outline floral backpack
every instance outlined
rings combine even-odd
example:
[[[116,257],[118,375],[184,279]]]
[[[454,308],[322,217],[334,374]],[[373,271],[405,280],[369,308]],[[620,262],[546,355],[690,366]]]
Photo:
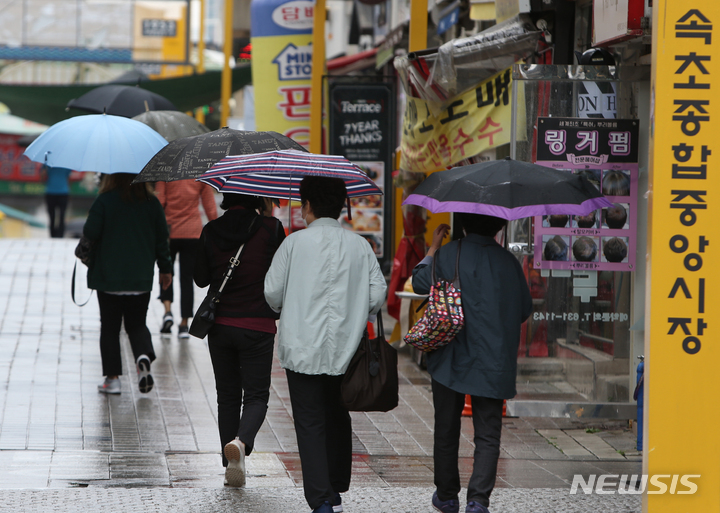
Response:
[[[464,326],[464,316],[461,299],[461,292],[459,276],[459,261],[462,239],[458,243],[455,267],[454,277],[452,282],[436,278],[436,264],[437,258],[433,258],[431,280],[433,284],[429,294],[427,307],[424,314],[408,332],[404,338],[405,342],[424,352],[430,352],[450,343]]]

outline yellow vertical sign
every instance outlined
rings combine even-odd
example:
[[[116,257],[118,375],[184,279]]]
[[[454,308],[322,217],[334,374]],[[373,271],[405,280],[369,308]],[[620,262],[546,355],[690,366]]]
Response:
[[[254,84],[256,129],[260,131],[278,131],[307,147],[309,143],[310,127],[312,50],[312,34],[298,34],[252,38],[252,69]]]
[[[720,507],[720,440],[718,436],[720,379],[717,363],[720,359],[720,301],[715,293],[719,284],[720,234],[717,227],[720,192],[720,145],[716,136],[720,131],[720,114],[717,90],[720,85],[720,2],[716,0],[688,0],[683,2],[655,2],[653,9],[653,73],[650,128],[651,135],[648,282],[646,309],[645,424],[643,473],[648,475],[644,511],[659,512],[694,511],[718,511]]]

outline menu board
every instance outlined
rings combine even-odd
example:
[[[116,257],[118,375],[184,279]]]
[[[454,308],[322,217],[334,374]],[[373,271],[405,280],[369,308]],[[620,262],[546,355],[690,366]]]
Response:
[[[329,153],[344,156],[365,171],[383,192],[390,190],[392,158],[395,146],[394,127],[395,106],[393,85],[386,83],[360,83],[356,81],[334,80],[330,82],[329,99]],[[390,238],[391,200],[386,194],[351,198],[351,216],[344,210],[340,218],[341,225],[366,238],[380,260],[389,260],[390,253],[384,242]]]
[[[540,269],[557,269],[631,271],[635,270],[638,172],[638,120],[626,119],[551,118],[538,118],[537,133],[537,164],[571,173],[582,174],[613,203],[613,207],[600,209],[583,216],[573,215],[535,216],[535,248],[534,267]]]
[[[340,222],[343,227],[352,230],[366,239],[372,246],[376,256],[381,257],[384,251],[384,202],[386,197],[385,194],[350,198],[351,210],[351,220],[348,215],[347,209],[344,209],[340,217]],[[365,162],[353,162],[367,173],[380,189],[385,193],[385,165],[383,161]]]

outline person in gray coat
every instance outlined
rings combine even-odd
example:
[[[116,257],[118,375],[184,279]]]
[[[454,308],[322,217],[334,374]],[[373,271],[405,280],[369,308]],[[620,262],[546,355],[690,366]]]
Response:
[[[495,483],[500,447],[503,401],[516,395],[515,384],[521,325],[531,314],[532,300],[524,273],[518,260],[493,239],[506,223],[504,219],[484,215],[459,213],[465,233],[460,251],[459,270],[461,297],[466,325],[449,344],[427,354],[428,370],[432,378],[433,401],[435,409],[434,446],[434,480],[436,487],[432,500],[434,508],[446,513],[457,513],[459,509],[458,495],[461,489],[458,465],[458,455],[462,413],[466,394],[471,396],[475,446],[473,470],[467,489],[467,513],[487,513],[490,495]],[[434,231],[432,244],[426,257],[413,270],[413,290],[419,294],[429,294],[431,286],[431,265],[433,258],[437,259],[436,266],[437,279],[453,280],[459,241],[453,241],[439,248],[450,227],[442,224]]]

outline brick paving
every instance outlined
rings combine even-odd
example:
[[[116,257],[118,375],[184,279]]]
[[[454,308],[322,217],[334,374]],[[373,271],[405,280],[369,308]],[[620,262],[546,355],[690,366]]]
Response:
[[[55,504],[51,510],[61,511],[68,493],[79,503],[98,501],[105,505],[125,494],[151,512],[154,504],[187,505],[196,500],[220,501],[223,505],[206,511],[227,511],[242,504],[244,511],[265,511],[261,497],[273,496],[273,504],[295,504],[303,512],[302,481],[285,374],[275,360],[268,414],[256,441],[256,451],[247,459],[248,473],[246,491],[223,490],[213,373],[205,340],[161,337],[158,331],[163,310],[159,301],[152,299],[148,319],[158,359],[152,366],[156,385],[151,394],[139,394],[129,344],[123,339],[122,395],[105,397],[95,389],[102,379],[99,349],[99,316],[95,297],[82,309],[69,300],[75,239],[0,239],[0,428],[0,501],[8,505],[28,499],[23,489],[34,489],[32,504]],[[564,419],[509,418],[504,420],[500,466],[492,511],[523,511],[511,507],[522,503],[522,490],[532,489],[531,498],[547,500],[551,511],[592,511],[604,498],[568,495],[573,474],[640,473],[640,457],[630,455],[635,439],[623,423],[606,423],[599,432],[590,423]],[[425,511],[433,486],[432,444],[433,411],[429,376],[401,352],[400,359],[400,406],[389,413],[353,413],[353,484],[346,503],[357,505],[352,511]],[[466,480],[471,470],[473,448],[471,419],[463,419],[461,450],[461,476]],[[633,496],[613,496],[613,512],[638,510],[640,500]],[[79,300],[87,298],[83,267],[77,280]],[[197,288],[196,304],[205,294]],[[571,450],[562,452],[561,438]],[[540,501],[533,511],[543,511]]]

